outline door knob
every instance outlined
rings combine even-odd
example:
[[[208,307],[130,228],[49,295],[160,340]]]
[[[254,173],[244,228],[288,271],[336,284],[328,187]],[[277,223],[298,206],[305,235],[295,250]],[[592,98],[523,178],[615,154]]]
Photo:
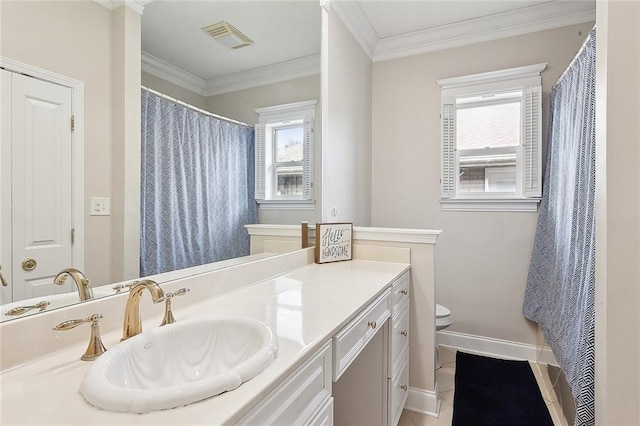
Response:
[[[35,269],[37,265],[37,263],[35,259],[31,258],[28,258],[22,261],[22,267],[24,271],[31,271]]]

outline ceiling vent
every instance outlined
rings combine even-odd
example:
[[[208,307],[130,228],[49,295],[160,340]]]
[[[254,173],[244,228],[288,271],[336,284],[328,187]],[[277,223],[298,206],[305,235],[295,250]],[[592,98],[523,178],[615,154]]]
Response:
[[[202,30],[206,32],[226,47],[236,49],[254,44],[252,40],[234,27],[226,21],[221,21],[221,22],[202,28]]]

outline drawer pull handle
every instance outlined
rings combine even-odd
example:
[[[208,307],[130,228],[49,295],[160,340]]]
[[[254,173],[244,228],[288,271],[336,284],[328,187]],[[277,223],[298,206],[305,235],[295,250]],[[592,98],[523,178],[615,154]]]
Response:
[[[408,335],[407,331],[404,330],[400,332],[401,335],[406,337]]]
[[[367,325],[373,329],[375,329],[377,325],[376,322],[377,321],[369,321]]]
[[[408,293],[409,292],[405,289],[401,290],[401,292],[403,295],[407,295]]]
[[[407,391],[407,385],[401,385],[400,387],[403,391]]]

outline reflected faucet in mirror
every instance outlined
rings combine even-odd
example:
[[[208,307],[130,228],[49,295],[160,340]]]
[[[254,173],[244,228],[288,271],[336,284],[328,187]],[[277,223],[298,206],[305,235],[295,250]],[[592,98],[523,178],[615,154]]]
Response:
[[[89,281],[82,272],[74,268],[66,268],[59,272],[54,279],[54,283],[58,285],[63,285],[68,277],[66,276],[71,276],[75,283],[76,284],[80,300],[80,301],[84,301],[89,300],[93,298],[93,294],[89,284]]]
[[[42,301],[36,304],[27,306],[20,306],[9,310],[4,314],[7,316],[16,316],[21,315],[34,309],[38,309],[40,312],[45,310],[51,303],[47,301]]]
[[[142,332],[142,324],[140,310],[140,299],[144,290],[148,289],[151,295],[153,303],[158,303],[165,300],[165,294],[161,287],[154,281],[147,279],[140,281],[130,289],[130,291],[125,310],[125,315],[123,325],[123,334],[121,341],[125,340]]]

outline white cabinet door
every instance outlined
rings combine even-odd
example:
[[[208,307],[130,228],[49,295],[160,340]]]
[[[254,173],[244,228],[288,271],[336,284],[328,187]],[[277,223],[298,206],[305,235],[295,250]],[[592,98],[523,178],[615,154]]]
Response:
[[[3,127],[9,122],[11,127],[11,229],[12,233],[11,274],[10,279],[13,301],[49,294],[73,291],[70,282],[58,287],[51,282],[58,271],[72,265],[72,243],[71,239],[72,221],[72,157],[71,136],[72,92],[70,88],[14,73],[11,76],[11,120],[6,122],[3,114]],[[32,258],[37,264],[32,270],[25,270],[22,262]],[[3,145],[9,142],[3,137]],[[3,181],[7,175],[3,172]]]
[[[273,391],[246,414],[235,424],[239,426],[269,425],[280,426],[326,425],[331,425],[333,421],[333,412],[331,372],[331,345],[330,340],[300,367],[280,384]]]

